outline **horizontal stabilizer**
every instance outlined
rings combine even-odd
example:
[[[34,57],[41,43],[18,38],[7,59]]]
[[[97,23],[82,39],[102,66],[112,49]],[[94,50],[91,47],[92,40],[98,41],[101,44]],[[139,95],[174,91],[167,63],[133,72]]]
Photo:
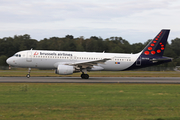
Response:
[[[154,59],[154,58],[149,61],[162,61],[173,60],[173,58],[169,58],[168,57],[164,58]]]

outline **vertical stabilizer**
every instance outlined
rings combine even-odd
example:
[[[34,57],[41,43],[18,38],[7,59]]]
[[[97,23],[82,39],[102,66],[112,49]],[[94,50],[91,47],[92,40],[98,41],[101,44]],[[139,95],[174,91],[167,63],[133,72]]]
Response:
[[[157,33],[157,35],[144,49],[142,53],[142,55],[150,56],[149,55],[163,56],[163,55],[167,41],[170,30],[168,29],[164,29],[160,31],[158,35]]]

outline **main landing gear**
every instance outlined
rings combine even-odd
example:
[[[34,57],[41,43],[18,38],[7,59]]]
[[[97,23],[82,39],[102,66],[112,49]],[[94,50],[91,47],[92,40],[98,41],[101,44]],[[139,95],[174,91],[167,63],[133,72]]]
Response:
[[[31,78],[30,77],[31,68],[28,69],[28,74],[26,76],[27,78]]]
[[[81,75],[81,78],[84,79],[89,79],[89,75],[88,74],[84,74],[84,71]]]

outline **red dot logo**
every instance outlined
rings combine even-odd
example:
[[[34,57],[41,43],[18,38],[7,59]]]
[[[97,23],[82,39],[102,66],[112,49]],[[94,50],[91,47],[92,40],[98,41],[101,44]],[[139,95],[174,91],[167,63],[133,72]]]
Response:
[[[152,43],[151,46],[152,46],[156,45]]]
[[[161,50],[157,50],[157,53],[161,53]]]
[[[161,49],[162,50],[164,50],[163,46]]]
[[[145,51],[144,53],[145,55],[149,55],[149,51]]]
[[[155,51],[151,51],[151,53],[153,56],[156,52]]]
[[[148,47],[148,50],[152,50],[152,47]]]

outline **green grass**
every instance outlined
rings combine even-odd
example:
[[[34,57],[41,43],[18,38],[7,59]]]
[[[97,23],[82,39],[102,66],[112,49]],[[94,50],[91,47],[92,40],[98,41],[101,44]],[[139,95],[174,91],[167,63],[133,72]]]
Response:
[[[97,71],[95,72],[89,72],[87,73],[91,76],[89,77],[180,77],[180,76],[179,72],[173,71]],[[52,77],[62,77],[66,76],[71,77],[78,77],[82,74],[80,73],[75,73],[71,75],[59,75],[54,73],[54,70],[42,70],[32,69],[31,72],[31,76],[35,76]],[[28,71],[27,69],[18,69],[16,70],[0,70],[0,77],[15,76],[27,76],[25,75],[29,72]]]
[[[156,84],[95,84],[63,83],[37,83],[39,84],[31,83],[24,84],[22,83],[0,83],[0,119],[3,120],[25,120],[23,119],[30,120],[34,119],[37,120],[43,120],[47,119],[52,120],[61,120],[78,119],[95,120],[93,119],[102,120],[180,120],[180,103],[179,105],[180,97],[180,85],[176,84]]]

